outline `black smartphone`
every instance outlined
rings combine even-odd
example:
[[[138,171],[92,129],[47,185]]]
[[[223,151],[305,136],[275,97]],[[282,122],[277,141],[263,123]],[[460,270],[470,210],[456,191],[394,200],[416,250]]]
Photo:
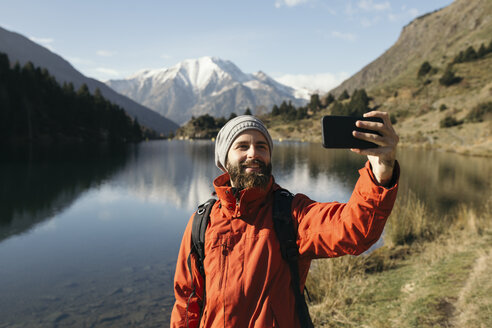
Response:
[[[361,120],[384,123],[382,119],[377,117],[362,117],[340,116],[322,116],[322,132],[323,146],[326,148],[356,148],[360,149],[375,148],[379,146],[377,144],[356,138],[351,134],[353,130],[369,133],[380,134],[375,131],[356,127],[356,121]]]

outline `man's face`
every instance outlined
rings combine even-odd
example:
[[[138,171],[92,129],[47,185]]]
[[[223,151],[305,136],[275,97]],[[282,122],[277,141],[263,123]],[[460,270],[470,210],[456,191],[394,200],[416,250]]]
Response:
[[[236,138],[228,151],[226,163],[226,168],[231,178],[231,186],[242,189],[256,187],[260,187],[265,188],[269,182],[271,174],[270,151],[268,143],[264,135],[257,130],[246,130]]]

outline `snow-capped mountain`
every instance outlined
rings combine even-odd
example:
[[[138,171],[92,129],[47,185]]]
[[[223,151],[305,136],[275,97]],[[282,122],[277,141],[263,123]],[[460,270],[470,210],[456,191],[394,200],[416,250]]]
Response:
[[[203,58],[185,60],[170,68],[141,71],[126,79],[120,80],[111,80],[106,83],[116,91],[155,111],[179,124],[183,124],[193,116],[199,116],[207,113],[216,117],[223,116],[227,117],[232,113],[241,114],[249,107],[253,113],[270,111],[274,104],[280,105],[282,101],[291,101],[294,105],[299,106],[306,103],[306,99],[295,97],[296,90],[278,82],[261,71],[254,74],[243,73],[233,62],[213,57],[201,57]]]
[[[0,27],[0,52],[6,53],[11,63],[19,62],[20,66],[30,61],[35,65],[47,69],[52,76],[54,76],[58,83],[72,82],[77,90],[84,82],[92,93],[98,88],[104,97],[114,103],[120,105],[132,118],[138,118],[139,122],[144,125],[151,128],[160,133],[167,134],[174,131],[178,128],[177,124],[149,109],[123,95],[119,94],[103,83],[97,80],[85,76],[78,71],[67,61],[60,56],[52,52],[48,49],[28,39],[20,34],[6,30]]]

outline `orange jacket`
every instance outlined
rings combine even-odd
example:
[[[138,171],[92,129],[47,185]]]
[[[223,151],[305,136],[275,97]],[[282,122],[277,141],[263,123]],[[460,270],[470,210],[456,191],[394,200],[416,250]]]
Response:
[[[205,267],[206,300],[201,319],[199,302],[203,296],[203,281],[198,281],[197,270],[193,267],[193,278],[189,271],[187,263],[191,241],[191,219],[185,230],[177,262],[174,287],[176,300],[171,317],[171,327],[299,327],[294,296],[290,286],[290,271],[287,263],[282,259],[279,242],[274,231],[272,217],[273,191],[280,187],[271,180],[268,190],[254,189],[241,190],[237,198],[229,184],[229,175],[223,174],[213,182],[219,200],[212,209],[205,239]],[[388,189],[377,185],[368,162],[363,169],[359,170],[360,176],[348,203],[318,203],[301,194],[297,194],[292,203],[292,214],[294,223],[298,227],[299,271],[303,288],[312,259],[340,256],[346,254],[356,255],[363,252],[379,239],[396,198],[397,184]],[[400,174],[397,164],[394,176]],[[195,287],[196,293],[192,294]]]

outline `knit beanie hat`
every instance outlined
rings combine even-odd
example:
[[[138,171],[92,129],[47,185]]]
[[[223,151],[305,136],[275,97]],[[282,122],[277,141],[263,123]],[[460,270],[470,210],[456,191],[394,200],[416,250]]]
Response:
[[[215,161],[218,168],[225,172],[226,159],[229,149],[238,135],[243,132],[252,129],[257,130],[264,135],[268,143],[270,151],[270,157],[273,150],[273,141],[267,129],[261,120],[251,115],[242,115],[234,118],[229,121],[222,127],[217,136],[215,144]]]

